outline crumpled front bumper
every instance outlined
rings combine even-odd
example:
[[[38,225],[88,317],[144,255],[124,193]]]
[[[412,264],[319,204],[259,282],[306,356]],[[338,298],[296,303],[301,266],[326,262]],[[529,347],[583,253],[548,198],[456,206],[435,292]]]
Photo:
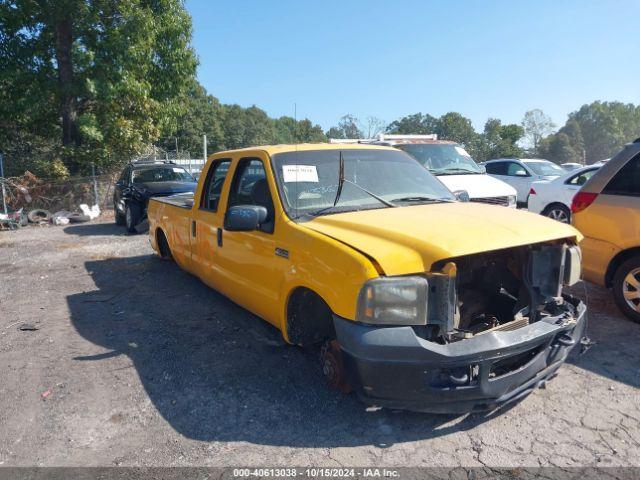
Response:
[[[489,332],[464,340],[444,345],[433,343],[420,338],[411,327],[379,327],[361,324],[334,316],[334,324],[350,383],[364,402],[371,405],[437,413],[461,413],[490,410],[523,397],[549,379],[566,359],[573,347],[579,344],[584,332],[586,307],[582,302],[565,294],[566,301],[575,306],[576,316],[555,317],[538,321],[516,330]]]

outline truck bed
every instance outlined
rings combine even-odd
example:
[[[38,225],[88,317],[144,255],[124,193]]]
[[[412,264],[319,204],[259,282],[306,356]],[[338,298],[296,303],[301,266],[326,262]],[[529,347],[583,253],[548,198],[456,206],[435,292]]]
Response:
[[[194,200],[194,193],[181,193],[173,195],[161,197],[152,197],[152,200],[162,203],[164,203],[181,208],[189,210],[193,206]]]

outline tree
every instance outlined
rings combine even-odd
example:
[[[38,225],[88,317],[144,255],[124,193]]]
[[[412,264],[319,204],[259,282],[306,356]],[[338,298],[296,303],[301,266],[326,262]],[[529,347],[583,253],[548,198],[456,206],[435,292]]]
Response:
[[[449,112],[439,118],[435,126],[435,132],[440,140],[449,140],[457,142],[466,147],[472,147],[477,139],[477,135],[470,120],[459,113],[455,112]]]
[[[386,127],[386,123],[382,120],[376,117],[370,116],[365,119],[364,124],[362,127],[362,130],[365,135],[365,138],[373,138],[384,132]]]
[[[306,119],[298,121],[291,117],[284,116],[274,120],[275,125],[276,137],[275,142],[278,143],[288,144],[308,142],[322,142],[326,141],[326,137],[322,129],[319,125],[314,125],[310,120]]]
[[[579,126],[583,140],[586,160],[588,164],[610,157],[618,151],[624,144],[637,138],[640,134],[640,108],[631,104],[624,104],[620,102],[603,102],[597,101],[587,105],[583,105],[578,111],[569,114],[569,120],[574,120]]]
[[[191,20],[181,0],[45,0],[38,2],[27,0],[12,0],[0,4],[0,117],[44,138],[58,137],[58,150],[67,168],[73,173],[83,170],[90,160],[105,163],[109,157],[131,154],[156,140],[171,127],[172,120],[180,110],[179,99],[195,75],[196,58],[190,45],[191,33]]]
[[[354,115],[348,114],[342,117],[336,127],[332,127],[327,131],[326,136],[329,138],[345,139],[354,138],[361,138],[365,135],[360,128],[358,119]]]
[[[406,116],[392,122],[387,127],[387,132],[393,134],[432,134],[436,132],[438,121],[438,119],[428,114],[417,113],[412,115]]]
[[[549,136],[540,141],[540,155],[558,162],[567,161],[592,163],[612,156],[626,143],[640,136],[640,106],[618,102],[603,102],[597,101],[582,106],[579,110],[571,113],[565,125],[559,130],[558,134]],[[567,137],[559,137],[559,133]]]
[[[181,108],[173,123],[168,129],[167,136],[158,144],[167,151],[179,149],[179,153],[184,156],[199,157],[202,152],[203,134],[207,135],[207,152],[219,150],[224,143],[224,134],[222,126],[223,108],[218,99],[207,93],[206,89],[194,80],[181,101]]]
[[[571,162],[578,162],[580,159],[580,153],[575,150],[570,138],[567,134],[559,132],[540,141],[539,148],[544,157],[553,161],[559,164]]]
[[[524,130],[521,126],[513,124],[503,125],[500,120],[491,118],[485,123],[483,132],[478,138],[474,147],[470,147],[472,154],[477,161],[483,161],[496,158],[522,157],[523,153],[522,149],[517,146],[517,142],[521,139],[524,134]]]
[[[550,117],[545,114],[541,109],[534,109],[526,112],[521,124],[524,130],[524,135],[532,147],[533,152],[537,153],[540,140],[551,133],[552,133],[556,126]]]

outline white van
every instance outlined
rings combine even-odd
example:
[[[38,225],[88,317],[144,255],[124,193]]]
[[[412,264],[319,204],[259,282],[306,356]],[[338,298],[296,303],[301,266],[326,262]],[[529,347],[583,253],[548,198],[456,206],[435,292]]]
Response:
[[[463,147],[455,142],[438,140],[436,135],[392,135],[382,134],[376,139],[330,139],[330,143],[367,143],[393,146],[406,152],[417,160],[442,182],[454,193],[463,190],[468,193],[471,201],[505,206],[515,208],[517,199],[517,192],[512,186],[487,174],[483,166],[477,164]]]

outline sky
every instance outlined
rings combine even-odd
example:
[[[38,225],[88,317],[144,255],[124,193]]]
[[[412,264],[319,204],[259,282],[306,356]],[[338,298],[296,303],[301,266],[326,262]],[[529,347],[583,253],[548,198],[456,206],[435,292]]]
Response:
[[[362,119],[371,116],[390,122],[402,116],[420,112],[438,116],[454,110],[470,118],[479,131],[490,116],[506,123],[519,123],[527,109],[540,108],[561,127],[569,113],[594,100],[640,103],[640,37],[635,19],[640,9],[640,0],[532,0],[528,1],[478,0],[399,0],[395,1],[361,0],[186,0],[186,5],[193,18],[193,44],[199,59],[198,78],[207,90],[224,103],[236,103],[246,107],[256,104],[271,116],[293,115],[297,105],[297,119],[308,118],[326,129],[338,123],[340,117],[351,113]]]

